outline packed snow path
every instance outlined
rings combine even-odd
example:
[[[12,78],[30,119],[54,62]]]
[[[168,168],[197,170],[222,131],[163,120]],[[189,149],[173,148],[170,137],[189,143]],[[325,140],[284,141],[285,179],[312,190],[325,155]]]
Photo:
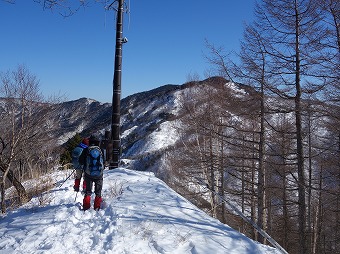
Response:
[[[150,173],[138,172],[120,168],[113,170],[106,170],[104,176],[103,197],[105,201],[105,207],[98,211],[93,211],[93,197],[91,209],[85,212],[79,209],[83,197],[79,192],[75,201],[76,194],[73,190],[73,179],[67,180],[61,188],[56,187],[41,197],[34,198],[26,205],[0,218],[0,253],[78,253],[123,253],[127,254],[136,253],[140,254],[161,253],[182,254],[186,253],[199,254],[217,253],[240,254],[276,254],[280,252],[251,240],[233,229],[210,217],[172,190],[165,184]],[[38,205],[44,197],[48,203],[44,206]]]

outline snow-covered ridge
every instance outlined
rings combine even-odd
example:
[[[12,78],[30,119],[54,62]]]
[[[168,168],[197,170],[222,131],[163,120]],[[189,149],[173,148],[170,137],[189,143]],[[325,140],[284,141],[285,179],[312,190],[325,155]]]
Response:
[[[140,254],[159,253],[184,254],[188,253],[241,254],[278,254],[279,252],[273,248],[258,243],[248,238],[242,234],[212,218],[172,190],[163,182],[155,177],[152,173],[137,172],[121,168],[113,170],[106,170],[104,176],[103,196],[105,203],[105,207],[97,212],[92,209],[85,212],[80,210],[82,199],[82,195],[73,191],[73,179],[67,180],[61,187],[57,187],[43,194],[47,196],[45,205],[39,206],[39,197],[34,198],[24,206],[0,218],[0,253],[7,253],[122,253],[129,254],[136,253]],[[64,180],[58,179],[59,186]]]

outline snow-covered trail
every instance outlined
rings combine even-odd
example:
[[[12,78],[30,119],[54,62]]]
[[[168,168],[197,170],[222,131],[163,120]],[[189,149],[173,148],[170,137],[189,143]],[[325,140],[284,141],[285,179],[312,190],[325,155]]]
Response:
[[[73,179],[67,180],[61,188],[56,188],[47,193],[50,203],[43,207],[36,206],[38,200],[34,199],[21,208],[0,219],[0,253],[127,253],[149,254],[154,253],[169,253],[174,254],[195,253],[226,253],[231,254],[280,253],[275,249],[256,243],[238,232],[210,217],[175,192],[170,189],[160,180],[156,178],[151,173],[137,172],[121,168],[113,170],[106,170],[104,176],[103,197],[105,201],[105,207],[97,212],[93,210],[93,203],[90,210],[85,212],[79,209],[83,197],[79,193],[75,201],[76,194],[73,190]]]

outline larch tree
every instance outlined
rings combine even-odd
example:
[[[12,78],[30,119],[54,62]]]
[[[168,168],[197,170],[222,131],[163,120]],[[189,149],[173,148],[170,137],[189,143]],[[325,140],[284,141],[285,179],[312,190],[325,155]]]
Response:
[[[261,35],[265,38],[267,49],[267,53],[270,57],[270,64],[271,74],[276,78],[270,80],[272,89],[289,103],[294,102],[291,109],[295,116],[296,159],[297,191],[298,195],[299,253],[303,254],[307,253],[306,215],[306,187],[305,170],[304,146],[303,111],[303,100],[305,89],[312,84],[315,92],[325,85],[319,67],[325,60],[319,56],[325,52],[325,48],[320,42],[326,39],[323,27],[321,26],[322,15],[317,1],[309,0],[286,0],[282,1],[274,0],[263,0],[256,8],[256,19],[261,28]]]
[[[225,53],[222,47],[218,48],[211,44],[206,44],[211,54],[208,58],[209,62],[214,65],[220,75],[227,77],[234,81],[254,88],[256,92],[252,92],[252,106],[247,102],[241,103],[240,108],[246,108],[251,109],[246,113],[247,117],[258,123],[247,131],[253,130],[252,135],[256,136],[253,140],[254,144],[253,148],[257,151],[251,156],[259,163],[253,163],[257,181],[253,186],[257,193],[257,207],[255,207],[257,219],[255,220],[260,228],[266,229],[266,205],[267,201],[266,194],[266,183],[265,154],[265,124],[266,104],[265,100],[267,81],[269,74],[267,70],[267,55],[265,42],[255,26],[248,25],[245,30],[244,34],[244,38],[241,42],[241,48],[240,52],[237,56],[240,60],[240,64],[236,64],[229,56],[230,54]],[[260,242],[265,241],[259,232],[256,239]],[[242,114],[245,115],[244,111]]]

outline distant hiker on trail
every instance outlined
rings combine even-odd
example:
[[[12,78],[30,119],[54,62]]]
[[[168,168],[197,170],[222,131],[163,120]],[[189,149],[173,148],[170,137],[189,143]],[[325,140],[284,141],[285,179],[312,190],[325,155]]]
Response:
[[[86,188],[85,195],[83,201],[83,209],[86,210],[90,208],[91,204],[90,205],[91,200],[92,188],[93,182],[95,185],[95,191],[94,209],[99,211],[102,200],[101,194],[103,182],[104,159],[102,150],[99,148],[100,143],[100,139],[95,135],[91,135],[89,141],[89,147],[84,150],[79,159],[80,164],[84,165],[84,176],[86,184]]]
[[[76,173],[74,187],[73,187],[76,192],[79,192],[79,188],[81,179],[84,171],[83,167],[85,166],[79,162],[80,157],[84,150],[85,149],[89,146],[89,140],[88,138],[84,138],[80,144],[72,151],[72,162],[73,166],[76,171]],[[83,183],[83,191],[85,191],[86,187],[86,183],[84,178]]]

